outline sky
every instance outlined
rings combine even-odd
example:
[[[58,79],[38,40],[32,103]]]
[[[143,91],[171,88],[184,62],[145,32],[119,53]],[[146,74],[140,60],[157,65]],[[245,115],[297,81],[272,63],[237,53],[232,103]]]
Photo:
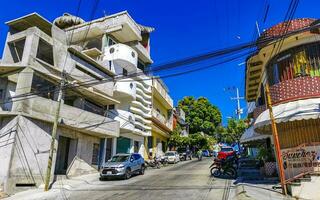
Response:
[[[242,43],[252,41],[257,20],[261,32],[265,29],[282,21],[291,0],[200,0],[196,1],[186,0],[160,0],[156,1],[146,0],[100,0],[94,15],[96,18],[122,11],[127,10],[133,19],[141,24],[154,27],[155,31],[151,35],[151,55],[155,66],[161,64],[212,51],[225,48]],[[236,101],[229,99],[237,94],[233,87],[239,87],[240,96],[244,96],[245,73],[244,58],[216,66],[204,70],[177,76],[165,78],[164,80],[176,105],[178,101],[185,96],[206,97],[221,110],[224,124],[228,117],[235,117]],[[79,4],[79,0],[8,0],[2,0],[0,10],[0,47],[1,55],[7,32],[5,22],[33,12],[37,12],[50,21],[66,12],[76,15]],[[301,0],[294,18],[308,17],[315,18],[320,18],[320,0]],[[79,16],[87,22],[91,19],[94,0],[82,0],[80,5]],[[269,11],[265,21],[263,21],[265,7],[269,4]],[[192,68],[181,65],[176,71],[181,71]],[[247,106],[245,100],[241,100],[241,106],[245,111]],[[210,61],[198,64],[205,66],[218,61]],[[162,72],[160,76],[166,73]]]

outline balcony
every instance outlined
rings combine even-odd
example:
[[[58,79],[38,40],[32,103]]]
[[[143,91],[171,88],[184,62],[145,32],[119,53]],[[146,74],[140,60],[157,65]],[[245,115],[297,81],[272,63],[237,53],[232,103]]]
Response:
[[[161,114],[156,110],[154,109],[152,109],[152,118],[154,122],[158,123],[158,125],[162,126],[160,127],[164,127],[168,130],[166,131],[172,131],[173,129],[173,120],[168,120]]]
[[[130,47],[126,45],[122,44],[116,44],[105,48],[104,53],[103,62],[107,62],[112,61],[113,63],[114,68],[117,74],[121,74],[123,73],[122,69],[126,69],[128,73],[133,73],[137,71],[137,68],[138,56],[137,52]]]
[[[68,105],[62,104],[60,111],[60,125],[68,127],[73,129],[91,134],[96,136],[103,137],[109,137],[107,136],[118,137],[119,135],[119,122],[113,120],[109,118]],[[20,101],[14,102],[12,111],[21,112],[26,115],[33,118],[40,120],[49,122],[53,123],[56,109],[58,102],[48,99],[41,97],[34,97],[36,98],[31,98]]]
[[[173,101],[170,96],[169,97],[168,90],[164,87],[163,83],[160,83],[160,80],[156,78],[154,79],[153,80],[154,96],[159,99],[167,109],[172,109],[173,107]]]
[[[134,131],[135,116],[130,112],[125,110],[115,109],[117,110],[110,110],[108,114],[109,117],[119,122],[120,124],[120,129],[122,129],[128,131]]]
[[[128,97],[133,100],[136,98],[136,84],[134,80],[129,78],[128,79],[124,79],[116,82],[114,86],[114,96],[117,97],[124,98],[128,98]]]
[[[320,97],[320,77],[300,77],[298,78],[292,79],[281,82],[270,87],[270,93],[273,105],[275,105],[292,101],[303,99]]]

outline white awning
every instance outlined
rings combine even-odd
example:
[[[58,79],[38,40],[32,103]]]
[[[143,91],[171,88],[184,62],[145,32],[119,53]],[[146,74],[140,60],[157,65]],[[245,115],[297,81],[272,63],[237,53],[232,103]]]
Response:
[[[316,119],[320,118],[320,98],[312,98],[314,99],[299,100],[286,103],[278,105],[273,107],[273,112],[275,119],[276,123],[280,123],[284,122],[300,120]],[[256,120],[254,127],[255,129],[270,124],[269,109],[267,109],[267,110],[260,114]]]
[[[270,137],[267,135],[263,135],[255,132],[253,126],[252,126],[248,128],[241,137],[240,139],[240,143],[244,143],[252,141],[264,139]]]

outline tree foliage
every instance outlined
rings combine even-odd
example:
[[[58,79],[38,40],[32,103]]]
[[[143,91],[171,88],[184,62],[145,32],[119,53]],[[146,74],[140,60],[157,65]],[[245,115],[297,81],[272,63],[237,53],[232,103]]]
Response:
[[[229,119],[228,122],[226,129],[226,130],[223,135],[225,141],[229,143],[235,142],[239,142],[242,135],[245,131],[247,127],[247,125],[244,120]]]
[[[179,101],[178,106],[185,112],[186,116],[186,121],[189,125],[189,130],[191,135],[197,133],[202,132],[207,135],[213,135],[215,131],[215,129],[221,122],[221,113],[219,109],[215,106],[211,104],[207,98],[201,97],[197,99],[191,96],[188,96]]]

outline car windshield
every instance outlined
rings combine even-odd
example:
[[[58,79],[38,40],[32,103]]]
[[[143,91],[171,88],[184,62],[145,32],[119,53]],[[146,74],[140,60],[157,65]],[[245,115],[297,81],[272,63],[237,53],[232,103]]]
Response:
[[[113,156],[111,160],[109,161],[112,162],[123,162],[128,160],[129,156],[130,155],[123,155],[121,156]]]
[[[229,147],[226,148],[226,147],[222,148],[221,147],[221,152],[228,152],[233,151],[233,149]]]
[[[172,152],[169,152],[165,153],[165,156],[174,156],[174,153]]]

